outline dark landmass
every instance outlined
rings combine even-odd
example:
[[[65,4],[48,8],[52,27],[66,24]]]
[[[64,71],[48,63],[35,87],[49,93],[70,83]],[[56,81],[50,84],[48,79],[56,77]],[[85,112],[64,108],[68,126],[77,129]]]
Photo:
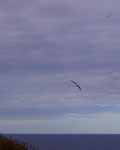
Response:
[[[25,141],[20,142],[19,140],[15,139],[13,141],[12,137],[8,138],[4,137],[1,133],[0,138],[0,150],[37,150],[31,146],[33,145],[28,145],[30,144],[23,142]]]

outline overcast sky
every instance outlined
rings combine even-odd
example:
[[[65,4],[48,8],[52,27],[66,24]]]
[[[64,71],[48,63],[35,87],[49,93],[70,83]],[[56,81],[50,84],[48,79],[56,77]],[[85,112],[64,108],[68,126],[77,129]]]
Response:
[[[120,16],[120,0],[90,0],[43,0],[26,0],[22,1],[14,0],[5,0],[0,2],[0,122],[2,131],[8,133],[90,133],[120,133],[120,59]],[[80,84],[82,91],[81,91],[70,81],[73,80]],[[119,127],[115,127],[117,123]],[[104,18],[109,15],[111,15],[107,18]]]

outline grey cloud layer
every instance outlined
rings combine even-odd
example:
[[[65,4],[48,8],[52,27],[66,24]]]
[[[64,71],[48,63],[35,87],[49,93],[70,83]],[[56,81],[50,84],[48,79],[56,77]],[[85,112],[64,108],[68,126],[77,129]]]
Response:
[[[97,117],[97,114],[102,113],[119,113],[120,111],[120,106],[118,105],[80,105],[82,106],[73,107],[75,106],[67,107],[49,107],[46,109],[42,108],[37,108],[35,109],[31,108],[31,109],[26,111],[26,109],[22,108],[23,109],[18,109],[3,111],[5,110],[0,110],[0,116],[1,120],[26,120],[24,119],[31,120],[38,120],[38,119],[42,120],[46,120],[57,119],[66,116],[75,116],[88,118]]]
[[[102,1],[92,0],[90,3],[88,0],[82,1],[73,0],[67,1],[57,1],[53,0],[47,1],[31,0],[22,2],[13,0],[11,1],[5,0],[4,2],[0,2],[0,34],[0,91],[1,98],[0,101],[0,107],[10,111],[10,110],[19,108],[25,107],[27,113],[31,110],[31,106],[34,109],[43,108],[49,115],[49,104],[54,110],[54,107],[58,108],[58,104],[62,107],[71,107],[69,113],[75,110],[77,106],[84,104],[119,104],[120,94],[119,89],[120,83],[119,79],[120,71],[119,67],[120,61],[119,41],[120,35],[119,31],[120,24],[119,19],[119,0]],[[83,93],[79,93],[70,82],[71,78],[77,80],[81,85],[83,89]],[[106,20],[105,16],[111,13],[111,17]],[[24,101],[23,104],[19,102]],[[64,112],[62,109],[61,114]]]

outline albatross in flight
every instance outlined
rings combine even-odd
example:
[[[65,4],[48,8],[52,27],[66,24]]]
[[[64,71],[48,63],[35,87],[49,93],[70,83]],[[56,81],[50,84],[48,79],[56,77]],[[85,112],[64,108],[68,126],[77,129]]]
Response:
[[[70,81],[76,85],[74,86],[77,86],[82,92],[81,86],[80,88],[79,84],[72,80]]]
[[[111,17],[111,15],[108,15],[104,18],[108,19],[107,18]]]

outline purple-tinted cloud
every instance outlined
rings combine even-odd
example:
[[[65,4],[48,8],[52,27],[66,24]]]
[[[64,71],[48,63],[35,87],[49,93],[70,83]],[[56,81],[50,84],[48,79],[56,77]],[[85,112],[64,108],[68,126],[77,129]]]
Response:
[[[4,110],[5,114],[11,113],[14,117],[14,110],[20,110],[16,114],[22,118],[23,114],[28,113],[25,117],[29,116],[38,117],[42,112],[37,110],[43,110],[43,118],[51,113],[52,117],[58,113],[58,116],[70,113],[76,113],[80,114],[84,112],[80,109],[87,111],[87,107],[94,110],[87,113],[107,112],[112,112],[115,108],[117,112],[120,107],[110,107],[109,111],[108,111],[108,107],[104,109],[100,106],[95,106],[98,105],[105,104],[110,105],[119,104],[120,94],[119,90],[120,84],[119,80],[120,71],[119,67],[120,61],[119,41],[120,35],[119,30],[120,26],[119,15],[119,0],[102,1],[98,2],[97,0],[88,1],[88,0],[83,1],[71,0],[69,2],[63,1],[48,0],[44,1],[34,0],[26,0],[23,2],[13,0],[9,2],[6,0],[4,2],[0,2],[0,20],[1,22],[0,29],[0,93],[1,97],[0,102],[0,108]],[[77,81],[84,90],[80,93],[71,83],[71,79]],[[111,18],[105,19],[107,14],[111,14]],[[89,104],[93,105],[95,107],[89,107]],[[23,113],[19,113],[23,110]]]

